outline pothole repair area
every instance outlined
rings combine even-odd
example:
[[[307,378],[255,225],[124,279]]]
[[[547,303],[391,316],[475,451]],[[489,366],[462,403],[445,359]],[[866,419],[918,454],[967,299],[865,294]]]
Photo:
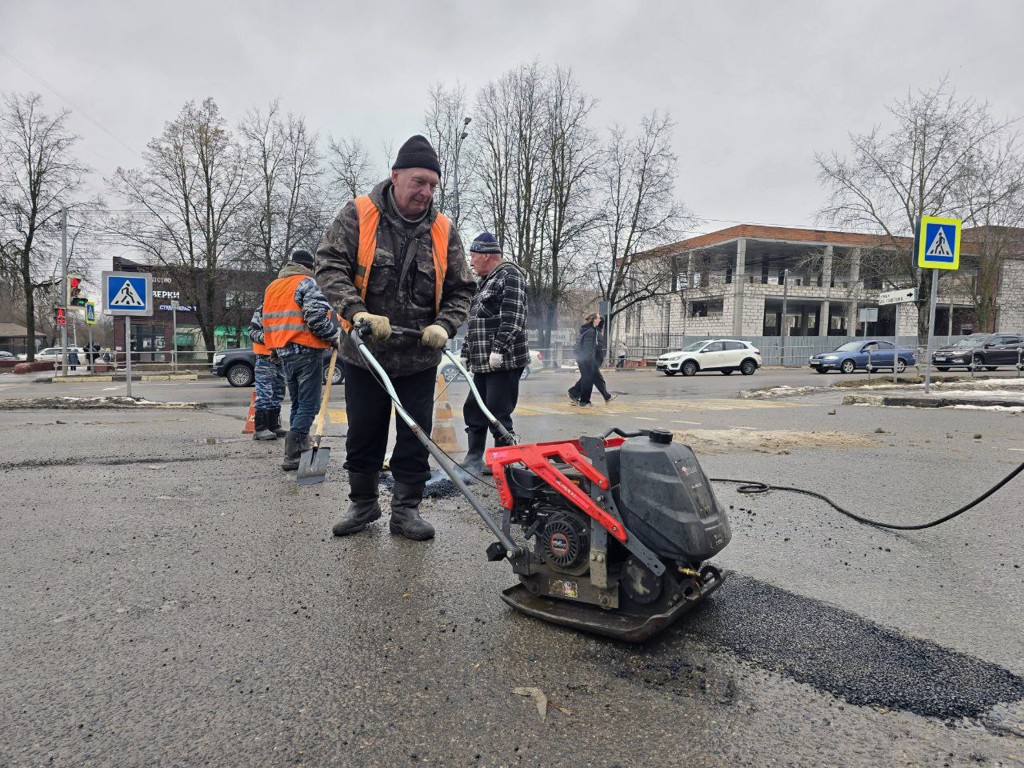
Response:
[[[743,452],[755,452],[784,456],[794,450],[822,448],[833,449],[848,449],[878,446],[878,441],[862,436],[832,431],[756,430],[732,428],[724,430],[701,430],[673,431],[675,439],[688,444],[699,454],[721,454]]]

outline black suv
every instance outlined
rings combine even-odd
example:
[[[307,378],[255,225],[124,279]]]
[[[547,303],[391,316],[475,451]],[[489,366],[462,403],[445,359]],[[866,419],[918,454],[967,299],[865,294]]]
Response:
[[[931,362],[939,371],[946,371],[952,368],[984,368],[990,371],[1002,366],[1016,367],[1024,354],[1024,337],[1018,334],[995,333],[991,334],[972,334],[950,345],[933,351]]]
[[[253,386],[255,379],[254,369],[255,365],[255,354],[252,347],[223,350],[214,354],[212,369],[214,375],[226,377],[228,382],[234,387],[244,387]],[[332,384],[336,385],[345,380],[345,368],[339,355],[335,368]],[[327,369],[329,362],[331,350],[327,348],[324,352],[324,378],[326,384]]]

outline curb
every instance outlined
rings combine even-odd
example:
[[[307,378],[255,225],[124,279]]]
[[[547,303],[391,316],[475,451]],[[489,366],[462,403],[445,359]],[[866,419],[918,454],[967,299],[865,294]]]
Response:
[[[842,400],[844,405],[864,404],[868,405],[914,407],[923,408],[941,408],[961,405],[979,407],[991,407],[1024,408],[1024,399],[1016,400],[978,398],[947,397],[939,396],[933,397],[913,396],[849,395]]]

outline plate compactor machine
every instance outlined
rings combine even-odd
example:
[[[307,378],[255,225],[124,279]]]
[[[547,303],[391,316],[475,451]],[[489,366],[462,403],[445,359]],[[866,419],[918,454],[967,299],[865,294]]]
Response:
[[[467,474],[433,443],[402,406],[386,374],[364,344],[357,327],[350,336],[391,397],[398,413],[498,539],[486,549],[490,561],[508,560],[521,583],[503,591],[502,600],[523,613],[553,623],[630,642],[643,642],[668,626],[718,588],[724,577],[714,566],[704,563],[729,544],[731,533],[726,516],[690,447],[673,441],[673,433],[663,430],[622,431],[616,428],[601,436],[546,443],[522,444],[492,416],[458,358],[446,349],[445,355],[460,369],[489,422],[508,444],[487,450],[485,459],[493,474],[502,509],[500,523],[467,486]],[[392,328],[397,335],[418,336],[416,331]]]

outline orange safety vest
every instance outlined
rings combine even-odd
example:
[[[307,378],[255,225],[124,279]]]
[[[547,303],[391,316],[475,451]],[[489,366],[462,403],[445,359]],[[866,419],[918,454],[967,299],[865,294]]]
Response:
[[[361,299],[365,300],[370,273],[374,260],[380,211],[368,196],[358,196],[354,201],[359,219],[359,240],[356,266],[353,283],[360,294]],[[432,251],[435,273],[435,313],[440,311],[442,291],[447,268],[447,255],[451,224],[450,219],[442,213],[438,213],[431,227]],[[343,325],[347,331],[351,328],[351,324],[343,319]]]
[[[254,354],[266,356],[270,355],[270,350],[265,344],[261,344],[257,342],[253,341],[252,343]]]
[[[330,347],[330,343],[317,337],[309,330],[304,321],[301,308],[295,300],[294,295],[299,283],[309,276],[300,274],[276,279],[267,287],[264,302],[263,322],[265,346],[270,349],[281,349],[290,341],[308,347],[325,349]]]

